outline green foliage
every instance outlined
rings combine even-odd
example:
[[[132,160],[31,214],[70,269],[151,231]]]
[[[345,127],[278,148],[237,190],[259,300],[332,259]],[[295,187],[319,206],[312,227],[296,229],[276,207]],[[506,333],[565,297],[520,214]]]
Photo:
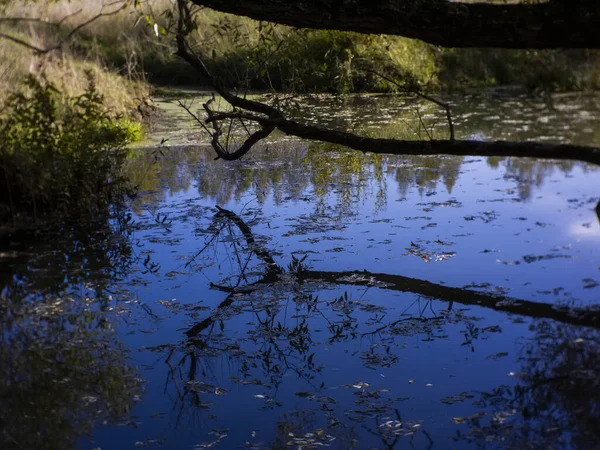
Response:
[[[520,85],[532,91],[597,89],[600,85],[600,57],[598,52],[586,50],[553,51],[487,49],[442,49],[416,40],[393,36],[371,35],[331,30],[295,29],[201,8],[194,17],[196,27],[188,37],[189,43],[214,75],[219,77],[226,85],[252,89],[303,92],[376,92],[394,90],[393,86],[372,72],[383,73],[398,82],[412,87],[458,89],[475,86]],[[173,3],[166,0],[156,0],[150,4],[141,2],[132,14],[132,8],[120,14],[100,20],[81,30],[71,49],[77,58],[104,61],[130,79],[146,77],[152,82],[170,85],[200,85],[209,83],[176,56],[173,35],[176,17],[173,10]],[[62,0],[56,4],[57,20],[65,14],[60,9],[69,2]],[[84,13],[91,15],[91,2],[83,2]]]
[[[372,72],[384,72],[393,75],[397,81],[421,85],[436,84],[436,70],[433,48],[417,41],[396,37],[377,36],[330,30],[297,30],[286,27],[260,23],[251,23],[236,17],[224,15],[212,26],[217,32],[206,40],[197,43],[205,49],[206,63],[212,73],[230,84],[257,89],[270,89],[301,92],[334,92],[339,93],[390,90],[391,86]],[[211,20],[211,16],[197,18],[202,23]]]
[[[269,89],[300,92],[335,92],[388,91],[392,86],[364,69],[393,74],[398,82],[409,81],[423,85],[436,84],[435,48],[418,41],[399,37],[379,36],[329,30],[296,29],[217,12],[204,7],[195,17],[195,30],[187,37],[190,43],[203,60],[212,73],[228,85],[261,90]],[[174,27],[171,5],[160,3],[153,8],[152,18],[144,15],[135,25],[133,20],[123,23],[121,27],[99,26],[82,30],[74,50],[78,55],[96,54],[125,74],[142,69],[150,81],[163,84],[194,85],[210,82],[203,79],[175,54],[172,32]]]
[[[440,78],[442,85],[452,88],[470,87],[475,86],[516,85],[521,86],[530,91],[556,91],[598,89],[600,85],[600,54],[596,51],[582,50],[557,51],[490,49],[442,49],[439,64],[441,69]]]
[[[142,140],[144,136],[142,124],[128,117],[119,117],[114,119],[112,126],[119,130],[122,134],[126,143],[138,142]]]
[[[83,94],[73,97],[62,94],[56,87],[43,78],[28,77],[22,88],[11,95],[1,110],[0,121],[0,202],[5,217],[8,211],[14,219],[20,214],[33,215],[36,220],[41,216],[65,217],[72,214],[92,215],[108,207],[111,202],[119,199],[128,191],[128,185],[122,173],[122,165],[126,155],[125,145],[140,136],[140,127],[127,119],[111,117],[104,110],[102,97],[98,92],[90,74],[87,88]]]
[[[374,92],[394,90],[393,86],[372,72],[383,73],[401,84],[427,89],[439,87],[453,90],[468,87],[505,85],[519,85],[531,91],[548,91],[596,89],[600,86],[600,56],[597,51],[584,50],[552,51],[489,49],[442,49],[416,40],[393,36],[369,35],[331,30],[295,29],[216,12],[204,7],[195,17],[195,30],[187,38],[213,74],[230,86],[260,90],[272,90],[302,92]],[[196,85],[209,82],[198,78],[197,74],[175,56],[171,40],[156,32],[154,24],[167,33],[172,29],[173,18],[168,9],[161,14],[155,14],[152,26],[130,29],[125,40],[122,36],[90,36],[102,55],[124,71],[131,62],[127,56],[133,49],[150,80],[161,83]]]

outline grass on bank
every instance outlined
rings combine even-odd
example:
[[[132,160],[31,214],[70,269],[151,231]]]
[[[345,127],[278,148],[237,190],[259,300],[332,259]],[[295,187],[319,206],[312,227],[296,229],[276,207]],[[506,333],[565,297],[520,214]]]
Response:
[[[132,115],[143,100],[148,98],[150,91],[141,71],[131,70],[128,75],[111,63],[102,52],[94,51],[82,52],[77,44],[79,32],[54,51],[44,54],[37,53],[24,46],[6,39],[0,38],[0,101],[5,100],[29,75],[38,76],[44,72],[44,78],[68,95],[79,95],[86,89],[89,72],[93,75],[98,91],[103,95],[105,108],[116,114]],[[0,31],[42,49],[52,48],[63,39],[72,28],[88,20],[101,11],[101,2],[90,1],[84,2],[57,1],[48,3],[44,1],[30,2],[13,0],[4,12],[0,9],[0,17],[18,17],[35,19],[31,21],[4,22],[0,19]],[[108,34],[110,22],[98,26],[95,21],[83,28],[89,33]],[[62,20],[60,26],[51,25]],[[102,22],[112,17],[103,18],[97,22]]]

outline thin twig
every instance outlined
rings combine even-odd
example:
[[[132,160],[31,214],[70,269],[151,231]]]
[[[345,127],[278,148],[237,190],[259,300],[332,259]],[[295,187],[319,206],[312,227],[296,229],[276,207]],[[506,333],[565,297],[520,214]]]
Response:
[[[403,91],[408,93],[412,93],[424,99],[436,104],[441,107],[445,109],[447,119],[449,127],[450,136],[450,140],[455,140],[454,126],[452,118],[451,111],[449,103],[445,103],[435,98],[423,93],[417,89],[412,89],[406,86],[400,84],[394,80],[376,71],[372,70],[368,70],[367,72],[370,72],[391,83]]]
[[[426,124],[424,122],[418,106],[416,108],[416,112],[421,125],[428,137],[430,141],[434,139],[427,128]]]

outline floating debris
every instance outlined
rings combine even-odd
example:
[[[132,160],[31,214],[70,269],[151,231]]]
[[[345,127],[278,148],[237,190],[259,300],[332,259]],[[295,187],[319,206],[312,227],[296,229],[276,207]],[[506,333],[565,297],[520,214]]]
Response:
[[[459,424],[463,423],[467,421],[476,420],[486,415],[486,413],[482,412],[478,412],[470,416],[462,417],[455,417],[451,419],[455,424]]]
[[[450,396],[444,397],[440,399],[441,402],[446,404],[451,405],[455,403],[462,402],[468,399],[473,398],[474,398],[474,395],[467,392],[462,392],[462,393]]]

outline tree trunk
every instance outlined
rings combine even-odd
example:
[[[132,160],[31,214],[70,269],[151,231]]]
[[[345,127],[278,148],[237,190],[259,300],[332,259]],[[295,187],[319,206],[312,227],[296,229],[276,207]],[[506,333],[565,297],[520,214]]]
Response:
[[[302,28],[332,29],[365,33],[397,35],[419,39],[429,43],[446,47],[549,48],[600,48],[600,5],[594,0],[553,0],[544,3],[518,4],[462,3],[443,0],[302,0],[298,1],[282,0],[192,0],[194,4],[207,6],[220,11]]]

